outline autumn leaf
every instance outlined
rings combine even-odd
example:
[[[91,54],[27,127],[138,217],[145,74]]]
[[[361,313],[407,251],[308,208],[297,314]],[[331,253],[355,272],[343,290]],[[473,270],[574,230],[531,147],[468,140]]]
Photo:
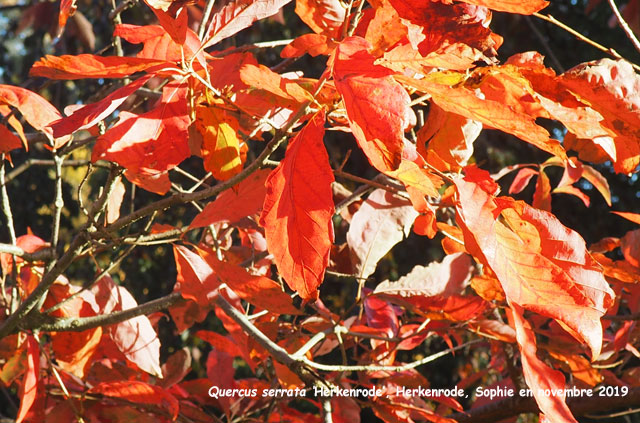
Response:
[[[22,140],[12,132],[4,125],[0,125],[0,154],[8,153],[12,150],[20,148],[23,146]]]
[[[151,110],[140,115],[123,111],[119,115],[119,122],[98,138],[92,153],[92,162],[102,159],[116,162],[128,170],[125,176],[133,182],[148,190],[162,194],[166,193],[169,185],[162,182],[169,179],[165,172],[176,166],[190,155],[188,144],[188,127],[190,123],[186,101],[186,88],[169,84],[163,88],[163,96],[159,104]],[[160,176],[161,180],[153,181],[148,179],[143,184],[137,177],[150,178]]]
[[[18,396],[20,399],[20,406],[16,418],[16,423],[21,423],[25,418],[36,401],[40,369],[40,346],[32,334],[26,337],[26,369],[22,383],[19,389]]]
[[[58,20],[58,32],[59,30],[58,36],[60,36],[67,22],[68,18],[74,14],[77,8],[76,0],[60,0],[60,8]]]
[[[395,245],[409,235],[410,228],[418,214],[409,201],[398,197],[382,189],[378,189],[372,192],[353,217],[347,235],[347,240],[350,250],[355,273],[360,278],[368,278],[375,270],[378,263],[391,249]]]
[[[405,89],[390,76],[393,72],[386,68],[374,65],[374,57],[368,53],[369,43],[360,37],[349,37],[342,41],[336,49],[333,68],[333,74],[337,90],[343,98],[351,131],[372,165],[382,172],[397,169],[400,165],[404,143],[404,132],[416,119],[409,104],[411,100]],[[384,102],[377,101],[384,97]]]
[[[50,123],[59,119],[62,117],[59,111],[45,99],[39,95],[26,89],[19,87],[7,85],[0,85],[0,105],[5,105],[13,107],[19,111],[27,122],[37,130],[42,132],[52,141],[56,138],[53,134],[52,130],[48,127]],[[54,141],[54,148],[59,148],[69,141],[70,137],[62,137]]]
[[[299,57],[307,53],[313,57],[320,55],[326,55],[330,53],[334,50],[336,43],[329,40],[326,36],[318,34],[303,34],[295,39],[282,50],[281,55],[282,58],[286,58]]]
[[[98,102],[86,105],[77,109],[70,116],[53,121],[49,125],[53,131],[54,136],[59,137],[71,134],[79,130],[90,128],[107,117],[151,78],[148,74],[114,91]]]
[[[292,0],[263,0],[259,1],[249,0],[233,0],[227,4],[213,16],[211,21],[205,33],[203,48],[211,46],[223,40],[252,25],[256,21],[274,15],[285,5]]]
[[[142,370],[157,377],[162,378],[162,372],[159,360],[160,341],[147,316],[141,315],[108,327],[109,335],[117,347],[127,359],[136,365]],[[95,311],[103,314],[130,309],[138,305],[136,301],[126,288],[116,285],[108,275],[101,278],[90,291],[95,295],[96,303],[100,309]]]
[[[266,180],[270,172],[267,168],[254,172],[248,177],[233,188],[225,191],[219,195],[216,199],[206,205],[204,209],[196,216],[190,226],[190,228],[195,228],[207,226],[219,222],[225,222],[234,223],[243,218],[254,214],[260,211],[262,207],[266,193]]]
[[[323,34],[330,38],[338,38],[341,29],[346,15],[346,10],[342,3],[338,0],[296,0],[295,12],[300,18],[306,24],[317,34]]]
[[[185,247],[178,245],[174,245],[174,253],[177,271],[177,284],[179,284],[178,290],[185,299],[190,299],[196,302],[203,307],[207,307],[215,297],[220,282],[212,268],[201,256]]]
[[[221,283],[225,283],[242,299],[252,304],[278,314],[298,314],[299,310],[293,306],[290,296],[284,292],[279,284],[269,278],[262,276],[251,275],[247,270],[240,266],[227,262],[218,260],[214,252],[207,248],[202,248],[201,254],[212,268]]]
[[[396,282],[385,281],[379,284],[374,290],[374,294],[381,294],[399,296],[405,297],[410,296],[425,296],[427,297],[441,295],[445,296],[458,294],[462,291],[469,280],[470,276],[471,262],[469,255],[462,253],[455,253],[447,256],[439,263],[434,261],[427,266],[416,265],[407,275],[402,277]]]
[[[202,152],[205,169],[213,174],[214,178],[221,180],[226,180],[240,172],[244,163],[241,145],[242,140],[238,135],[239,124],[234,117],[212,104],[213,105],[200,105],[196,107],[196,127],[202,136]],[[246,147],[243,153],[246,157]]]
[[[532,329],[528,327],[523,317],[524,309],[516,304],[511,304],[512,315],[518,344],[521,354],[521,358],[524,377],[540,409],[550,421],[561,423],[577,423],[565,402],[565,379],[563,374],[559,371],[551,368],[537,357],[536,353],[537,349],[535,335]],[[550,392],[562,392],[562,394],[550,395],[545,394],[546,389]]]
[[[122,399],[135,404],[161,407],[175,420],[179,411],[179,402],[174,396],[163,388],[140,381],[131,381],[113,382],[102,382],[97,384],[87,391],[88,394],[93,394],[102,395],[106,397]]]
[[[330,248],[334,238],[332,220],[334,209],[331,187],[334,178],[323,143],[325,115],[322,111],[315,114],[307,124],[290,142],[284,158],[266,181],[267,190],[260,223],[264,227],[269,251],[274,255],[274,261],[280,273],[291,288],[299,293],[304,300],[317,299],[317,288],[322,282],[329,258]]]
[[[153,72],[171,65],[163,60],[128,57],[109,56],[105,57],[89,54],[81,54],[73,56],[68,55],[58,56],[47,55],[35,63],[30,70],[31,76],[62,80],[71,80],[87,78],[122,78],[141,71]],[[177,67],[172,72],[178,72]]]
[[[598,357],[602,343],[602,329],[600,318],[612,304],[614,294],[604,278],[600,267],[587,251],[584,241],[579,234],[561,224],[553,215],[507,197],[494,197],[495,185],[488,175],[483,176],[482,171],[466,168],[470,171],[464,179],[457,179],[455,183],[459,194],[459,202],[457,206],[458,220],[462,228],[467,249],[491,268],[501,283],[508,300],[527,309],[558,320],[571,329],[576,337],[588,345],[594,358]]]

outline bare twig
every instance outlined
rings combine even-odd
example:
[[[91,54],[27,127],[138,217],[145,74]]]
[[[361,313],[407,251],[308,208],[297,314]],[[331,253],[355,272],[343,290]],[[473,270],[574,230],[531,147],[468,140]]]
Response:
[[[44,248],[32,253],[28,253],[23,249],[15,245],[0,243],[0,253],[7,253],[19,257],[28,262],[43,261],[50,260],[54,256],[55,252],[52,248]]]
[[[86,317],[63,318],[55,319],[51,322],[42,324],[36,318],[34,322],[27,320],[24,325],[19,325],[24,329],[32,329],[28,324],[35,323],[37,328],[42,332],[67,332],[71,331],[76,332],[80,332],[85,330],[122,322],[138,316],[145,315],[159,311],[184,301],[180,293],[175,292],[129,309],[108,314]]]
[[[64,202],[62,192],[62,165],[65,158],[54,154],[55,184],[54,213],[52,228],[51,246],[55,251],[58,244],[60,227],[60,223]],[[51,266],[54,262],[53,260],[50,264]]]
[[[5,154],[0,154],[0,194],[2,198],[2,207],[5,217],[10,239],[10,244],[15,245],[16,243],[16,237],[13,219],[8,193],[6,188],[5,177]]]
[[[205,8],[202,19],[199,26],[198,34],[198,38],[202,41],[204,40],[205,32],[207,29],[210,16],[212,11],[215,4],[215,0],[207,0]]]
[[[627,36],[634,46],[637,51],[640,52],[640,42],[631,29],[628,24],[624,19],[616,5],[614,0],[607,0],[618,21],[620,25],[623,29]]]
[[[555,25],[563,29],[573,35],[580,40],[588,44],[605,53],[606,53],[619,60],[626,60],[618,53],[614,49],[606,47],[588,38],[550,15],[544,15],[536,12],[532,15]],[[635,70],[640,71],[640,66],[633,63],[631,64]]]

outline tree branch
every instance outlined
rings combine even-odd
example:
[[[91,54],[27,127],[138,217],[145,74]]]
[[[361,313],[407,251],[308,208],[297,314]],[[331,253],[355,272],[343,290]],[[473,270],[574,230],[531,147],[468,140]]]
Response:
[[[55,251],[51,248],[46,248],[38,250],[32,253],[27,252],[22,248],[15,245],[0,243],[0,253],[7,253],[21,258],[26,261],[32,262],[39,261],[44,261],[49,260],[54,257]]]
[[[159,311],[184,301],[180,293],[175,292],[165,296],[137,306],[132,308],[108,314],[87,317],[69,318],[60,318],[48,323],[41,324],[37,318],[20,325],[21,329],[37,329],[42,332],[78,332],[103,326],[119,323],[141,315],[145,315]]]
[[[616,5],[614,0],[608,0],[609,4],[615,15],[620,25],[629,39],[632,43],[637,51],[640,52],[640,42],[637,38],[628,24],[624,19]]]

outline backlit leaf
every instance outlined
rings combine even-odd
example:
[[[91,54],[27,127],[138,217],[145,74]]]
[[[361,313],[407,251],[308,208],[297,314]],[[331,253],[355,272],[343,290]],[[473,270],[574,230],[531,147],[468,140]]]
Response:
[[[291,288],[299,293],[304,300],[317,299],[317,288],[322,283],[325,270],[328,264],[330,248],[334,238],[332,220],[334,209],[331,186],[334,179],[323,142],[325,117],[323,112],[318,112],[290,142],[284,158],[266,181],[267,191],[260,223],[264,227],[269,251],[274,255],[274,261],[280,273]]]
[[[347,235],[347,242],[352,253],[352,261],[356,275],[361,278],[367,278],[374,272],[378,263],[391,249],[395,245],[409,235],[410,229],[418,214],[409,201],[381,189],[372,192],[353,217]]]
[[[159,355],[160,341],[147,316],[141,315],[108,327],[111,339],[128,360],[135,364],[142,370],[157,377],[162,378]],[[116,285],[108,275],[99,280],[92,288],[100,314],[106,314],[116,311],[126,310],[138,306],[137,302],[125,287]]]
[[[403,147],[404,132],[416,119],[409,105],[411,100],[405,89],[389,75],[393,73],[386,68],[374,65],[374,57],[366,51],[370,46],[366,40],[358,37],[349,37],[341,42],[335,53],[333,72],[336,88],[343,98],[351,131],[372,165],[381,171],[395,170],[400,165]],[[385,98],[384,103],[378,100]]]
[[[254,214],[260,211],[262,207],[266,193],[266,186],[265,182],[270,172],[270,169],[263,169],[252,173],[252,174],[233,188],[225,191],[218,196],[215,200],[206,205],[204,209],[196,216],[190,226],[192,228],[197,228],[224,221],[234,223],[240,219]]]
[[[19,389],[18,396],[20,399],[20,406],[16,418],[16,423],[22,423],[36,400],[40,368],[40,351],[39,344],[31,334],[26,339],[27,348],[26,355],[27,362],[26,365],[26,371]]]
[[[491,268],[500,281],[509,301],[527,309],[558,320],[572,330],[574,335],[590,347],[593,358],[598,357],[602,343],[602,329],[600,318],[612,304],[614,295],[604,278],[600,267],[587,251],[584,241],[576,232],[564,226],[550,213],[535,209],[522,202],[505,197],[495,198],[491,188],[487,189],[493,182],[487,174],[483,182],[481,173],[477,170],[465,178],[456,180],[460,202],[457,207],[458,221],[462,226],[467,249]]]
[[[122,382],[102,382],[94,386],[87,392],[90,394],[97,394],[113,398],[119,398],[136,404],[161,407],[167,411],[173,420],[177,417],[179,410],[179,404],[177,399],[170,393],[161,387],[138,381],[124,381]]]
[[[151,71],[170,66],[170,64],[163,60],[141,58],[110,56],[105,57],[89,54],[82,54],[73,56],[68,55],[58,56],[47,55],[35,63],[31,69],[30,75],[53,79],[70,80],[88,78],[118,78],[125,77],[137,72],[144,71]]]
[[[549,2],[544,0],[526,0],[522,1],[514,0],[461,0],[464,2],[470,4],[487,7],[487,8],[499,11],[519,14],[530,15],[548,6]]]
[[[295,12],[300,18],[306,24],[317,34],[324,34],[331,38],[337,38],[342,27],[346,14],[346,10],[342,3],[338,0],[296,0]]]
[[[220,283],[218,278],[212,268],[201,256],[185,247],[178,245],[174,245],[174,253],[177,271],[177,282],[179,285],[179,291],[184,298],[196,301],[199,305],[204,307],[208,306],[217,294],[217,289]]]
[[[205,34],[204,48],[209,47],[223,40],[252,25],[256,21],[274,15],[285,5],[292,0],[233,0],[227,4],[213,16]]]

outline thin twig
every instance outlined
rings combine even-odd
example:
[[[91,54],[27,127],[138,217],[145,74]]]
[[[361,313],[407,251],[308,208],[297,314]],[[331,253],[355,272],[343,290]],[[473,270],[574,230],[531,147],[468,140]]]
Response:
[[[5,217],[10,239],[10,244],[15,245],[16,243],[16,235],[14,226],[13,217],[10,205],[10,201],[6,187],[5,176],[5,155],[4,153],[0,155],[0,194],[2,198],[2,207]]]
[[[565,69],[564,68],[555,54],[549,43],[545,37],[537,27],[529,16],[524,16],[525,21],[536,36],[543,46],[546,52],[560,73],[564,73]]]
[[[205,32],[207,29],[210,16],[212,11],[215,4],[215,0],[207,0],[206,5],[201,22],[200,23],[198,33],[198,37],[200,41],[204,41]]]
[[[573,35],[580,40],[588,44],[605,53],[606,53],[619,60],[626,60],[618,53],[614,49],[606,47],[588,38],[550,15],[544,15],[536,12],[532,15],[555,25],[563,29]],[[635,70],[640,71],[640,66],[633,63],[631,64]]]
[[[613,11],[620,25],[623,29],[627,36],[634,46],[637,51],[640,52],[640,42],[637,38],[628,24],[624,19],[616,5],[614,0],[608,0],[609,4]]]
[[[52,248],[47,248],[41,249],[32,253],[27,252],[23,249],[15,245],[0,243],[0,253],[7,253],[19,257],[28,262],[43,261],[50,260],[54,256],[55,252]]]
[[[62,165],[65,158],[54,154],[55,184],[54,211],[54,217],[52,227],[51,247],[56,250],[58,245],[59,237],[60,225],[62,210],[64,207],[64,202],[62,192]],[[52,261],[49,265],[53,265],[54,261]]]
[[[79,317],[54,319],[52,323],[38,324],[38,329],[42,332],[80,332],[85,330],[122,322],[138,316],[150,314],[167,308],[183,301],[182,294],[175,292],[165,296],[128,309],[104,315],[100,315],[87,317]],[[27,321],[23,329],[33,329],[27,325],[32,322]]]

